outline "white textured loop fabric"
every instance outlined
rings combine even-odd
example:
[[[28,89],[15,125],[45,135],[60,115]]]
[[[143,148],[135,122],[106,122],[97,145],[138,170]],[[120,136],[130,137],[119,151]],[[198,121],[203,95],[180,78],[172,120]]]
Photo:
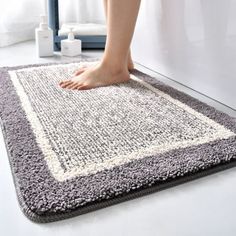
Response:
[[[132,79],[129,83],[117,85],[80,92],[61,89],[58,85],[61,80],[70,78],[72,72],[83,64],[73,63],[64,65],[30,68],[10,72],[11,78],[33,129],[39,146],[43,152],[49,168],[53,176],[59,181],[81,176],[92,174],[139,159],[172,150],[206,143],[220,139],[235,136],[235,134],[221,125],[201,114],[149,84],[132,75]]]

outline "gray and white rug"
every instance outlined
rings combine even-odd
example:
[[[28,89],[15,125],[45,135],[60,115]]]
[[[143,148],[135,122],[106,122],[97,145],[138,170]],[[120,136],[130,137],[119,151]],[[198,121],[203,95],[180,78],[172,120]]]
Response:
[[[236,165],[236,124],[235,119],[219,111],[136,70],[132,74],[132,80],[128,83],[84,91],[64,90],[58,86],[59,81],[70,77],[73,71],[81,65],[92,62],[81,61],[75,63],[4,68],[0,69],[0,117],[18,197],[23,212],[32,220],[39,222],[48,222],[63,219],[84,213],[159,190]]]

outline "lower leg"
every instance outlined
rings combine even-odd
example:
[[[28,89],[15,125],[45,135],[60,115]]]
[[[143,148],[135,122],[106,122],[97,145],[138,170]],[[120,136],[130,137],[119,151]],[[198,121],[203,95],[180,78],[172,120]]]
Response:
[[[104,54],[102,60],[100,64],[94,67],[90,68],[83,73],[76,77],[68,81],[60,83],[60,85],[65,88],[78,89],[86,89],[118,83],[124,82],[129,79],[129,74],[127,66],[128,62],[130,45],[133,34],[138,12],[140,4],[140,0],[118,0],[108,0],[107,5],[107,22],[108,28],[106,45]]]
[[[130,48],[129,47],[128,56],[128,61],[127,65],[129,70],[130,70],[134,69],[134,65],[132,60]],[[107,22],[108,20],[108,0],[103,0],[104,4],[104,8],[106,19]]]
[[[134,65],[132,60],[131,53],[130,49],[129,48],[128,56],[128,60],[127,65],[129,71],[130,69],[130,71],[134,69]],[[82,73],[87,70],[90,66],[85,65],[85,66],[80,67],[79,69],[75,71],[74,76],[80,75]],[[108,0],[103,0],[104,8],[105,16],[106,18],[106,22],[108,19]]]
[[[127,63],[122,66],[126,66],[128,62],[128,54],[130,46],[131,41],[133,34],[138,12],[140,3],[140,0],[118,0],[120,1],[114,0],[109,0],[107,6],[107,22],[108,28],[106,45],[102,63],[110,63],[114,66],[121,66],[122,63]]]

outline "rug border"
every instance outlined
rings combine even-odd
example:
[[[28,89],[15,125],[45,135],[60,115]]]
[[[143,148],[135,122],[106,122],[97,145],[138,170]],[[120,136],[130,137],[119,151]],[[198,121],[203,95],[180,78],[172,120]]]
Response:
[[[71,217],[76,216],[109,206],[146,195],[152,193],[190,181],[211,174],[236,166],[236,160],[226,163],[222,163],[206,170],[199,171],[196,173],[184,176],[184,177],[181,176],[177,178],[167,182],[161,184],[159,183],[147,188],[137,190],[126,195],[117,197],[113,199],[106,200],[81,207],[68,213],[62,213],[57,215],[47,216],[40,216],[31,211],[25,204],[22,198],[21,193],[16,183],[14,174],[12,173],[13,178],[16,191],[19,202],[22,210],[25,215],[31,220],[40,223],[46,223],[59,220],[66,219]],[[187,96],[189,100],[200,103],[206,107],[215,110],[220,113],[226,115],[229,119],[230,116],[215,109],[207,104],[202,102],[191,96],[186,94],[185,93],[165,84],[164,86],[168,87],[183,95]],[[22,68],[30,67],[34,66],[35,67],[49,65],[64,64],[66,63],[61,62],[59,63],[51,63],[22,66],[0,68],[0,70],[12,70]],[[14,168],[12,166],[11,157],[7,143],[7,136],[3,123],[4,122],[0,122],[3,135],[7,152],[9,158],[8,158],[11,168],[12,172]],[[145,74],[141,72],[136,70],[136,72],[140,73]],[[93,59],[90,61],[95,61],[98,59]],[[233,122],[235,118],[231,117]],[[89,61],[85,58],[85,62]],[[75,62],[67,62],[70,64]],[[157,82],[162,83],[158,79]],[[74,61],[76,62],[82,62],[81,61]],[[150,77],[152,76],[146,75]]]
[[[126,195],[117,197],[112,199],[105,200],[98,203],[95,203],[79,208],[68,213],[62,213],[57,215],[49,216],[39,216],[29,209],[22,198],[21,192],[18,187],[14,174],[12,171],[13,169],[12,164],[9,157],[8,159],[15,188],[15,190],[20,208],[21,210],[28,219],[36,223],[50,223],[61,220],[65,220],[74,217],[82,215],[90,212],[108,207],[114,205],[125,202],[125,201],[132,200],[149,195],[149,194],[153,194],[157,192],[189,182],[211,175],[215,174],[218,172],[226,170],[232,168],[236,167],[236,160],[232,161],[228,163],[224,163],[196,173],[184,176],[179,177],[170,181],[167,181],[161,184],[157,183],[150,187],[142,189],[139,189]],[[10,154],[5,140],[5,136],[4,127],[0,118],[0,126],[3,134],[5,146],[6,148],[7,154],[10,158]]]

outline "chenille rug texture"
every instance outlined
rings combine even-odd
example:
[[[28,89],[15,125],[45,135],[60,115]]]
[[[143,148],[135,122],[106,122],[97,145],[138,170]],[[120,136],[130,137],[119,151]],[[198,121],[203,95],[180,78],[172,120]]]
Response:
[[[169,187],[234,166],[236,162],[236,124],[235,119],[189,96],[166,85],[151,77],[136,70],[132,71],[132,79],[127,83],[84,91],[77,91],[61,89],[58,85],[61,80],[70,78],[73,71],[81,65],[92,62],[84,61],[66,64],[34,65],[20,67],[0,68],[0,110],[1,124],[8,153],[16,190],[20,205],[27,217],[36,222],[50,222],[78,215]]]

